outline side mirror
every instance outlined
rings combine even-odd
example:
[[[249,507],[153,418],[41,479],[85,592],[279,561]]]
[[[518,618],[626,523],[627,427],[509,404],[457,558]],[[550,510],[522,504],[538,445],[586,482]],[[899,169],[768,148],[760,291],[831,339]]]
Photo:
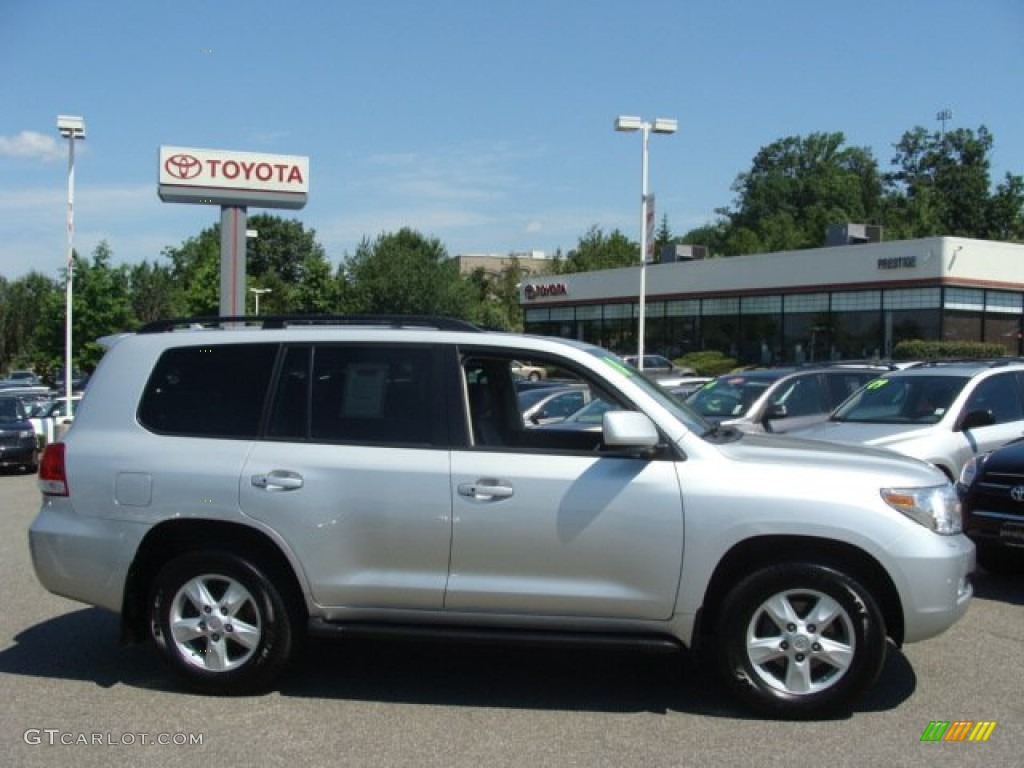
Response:
[[[642,449],[653,448],[658,445],[660,437],[654,424],[646,414],[633,411],[608,411],[603,414],[602,424],[604,445],[613,448],[631,448]]]
[[[766,407],[762,420],[762,424],[772,420],[782,419],[788,417],[788,410],[785,404],[771,404]]]
[[[988,410],[975,410],[967,413],[962,420],[959,426],[959,431],[965,431],[970,429],[992,425],[996,423],[992,412]]]

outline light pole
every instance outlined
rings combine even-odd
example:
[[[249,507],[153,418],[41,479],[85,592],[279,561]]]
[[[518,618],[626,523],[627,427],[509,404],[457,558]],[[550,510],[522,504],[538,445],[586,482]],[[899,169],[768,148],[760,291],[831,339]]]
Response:
[[[67,138],[69,150],[68,176],[67,219],[66,289],[65,370],[65,411],[67,419],[72,417],[72,374],[73,366],[72,343],[73,338],[72,329],[73,264],[74,200],[74,151],[76,139],[85,140],[85,120],[79,116],[57,115],[57,127],[62,137]]]
[[[644,354],[646,302],[646,265],[648,258],[648,207],[650,200],[648,189],[648,146],[650,133],[672,134],[676,132],[678,127],[676,119],[666,118],[657,118],[652,122],[633,116],[618,116],[615,122],[615,130],[623,132],[642,131],[641,236],[640,243],[641,257],[637,368],[642,371]]]
[[[250,288],[249,291],[255,295],[255,315],[258,316],[259,314],[259,304],[260,296],[264,294],[272,292],[272,289],[268,288]]]

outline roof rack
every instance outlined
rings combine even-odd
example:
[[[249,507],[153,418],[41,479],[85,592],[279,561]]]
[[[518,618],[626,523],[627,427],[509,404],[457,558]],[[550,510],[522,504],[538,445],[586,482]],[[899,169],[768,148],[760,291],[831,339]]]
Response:
[[[333,325],[385,327],[392,328],[423,328],[447,331],[482,332],[482,328],[467,321],[451,317],[422,315],[348,315],[315,314],[311,315],[209,316],[199,316],[169,319],[150,322],[138,330],[138,334],[150,334],[168,332],[181,329],[216,328],[243,326],[248,329],[261,329],[265,330],[280,329],[296,326]]]
[[[916,363],[911,367],[915,369],[926,368],[936,368],[944,366],[970,366],[982,368],[993,368],[1005,366],[1013,364],[1019,364],[1022,362],[1021,358],[1013,357],[1004,357],[1002,358],[951,358],[945,359],[927,360]]]

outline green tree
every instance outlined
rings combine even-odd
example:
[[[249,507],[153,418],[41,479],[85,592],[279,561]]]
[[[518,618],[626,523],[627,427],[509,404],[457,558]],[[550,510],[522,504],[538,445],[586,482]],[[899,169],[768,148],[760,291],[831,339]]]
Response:
[[[408,227],[397,232],[381,234],[372,242],[365,238],[343,266],[341,303],[346,312],[357,313],[406,314],[435,314],[471,319],[478,310],[479,300],[469,282],[460,278],[456,262],[450,258],[441,242],[435,238],[427,238]]]
[[[845,137],[841,132],[811,134],[805,137],[787,137],[762,148],[754,158],[751,170],[738,176],[733,186],[737,196],[734,209],[722,211],[728,220],[729,231],[721,241],[725,255],[749,253],[752,247],[762,251],[788,250],[822,246],[828,225],[846,221],[876,222],[882,211],[882,178],[870,149],[845,146]],[[754,235],[739,234],[742,229]]]
[[[607,235],[595,224],[580,239],[576,247],[569,251],[565,259],[557,259],[553,262],[554,272],[564,274],[582,272],[639,265],[639,245],[630,240],[617,229]]]
[[[178,246],[165,248],[161,254],[171,262],[170,270],[173,282],[182,288],[177,307],[184,316],[215,316],[219,314],[220,272],[220,238],[219,225],[212,225]]]
[[[270,289],[260,300],[260,313],[318,313],[332,311],[336,306],[338,298],[337,286],[323,248],[316,240],[315,230],[306,230],[301,222],[267,214],[257,214],[248,219],[247,226],[257,231],[257,236],[246,242],[246,288]],[[186,315],[218,315],[220,305],[220,226],[216,223],[178,247],[165,249],[164,254],[171,262],[171,272],[175,283],[185,287],[177,305]]]
[[[35,335],[46,307],[59,295],[64,296],[59,285],[52,279],[35,270],[12,282],[0,277],[0,366],[5,372],[9,367],[33,365],[37,354],[35,343]]]
[[[130,302],[134,318],[141,324],[185,314],[183,307],[183,288],[175,280],[170,266],[145,261],[130,267],[128,274]]]
[[[88,371],[93,370],[105,351],[96,341],[101,337],[132,330],[137,326],[130,302],[128,268],[124,265],[116,267],[110,266],[111,250],[104,240],[94,250],[91,260],[75,258],[72,300],[73,329],[72,338],[72,356],[75,367]],[[36,370],[50,375],[64,364],[66,304],[63,294],[52,292],[46,297],[33,340]]]
[[[929,131],[919,126],[907,132],[895,146],[896,152],[891,164],[898,169],[887,175],[886,226],[894,237],[920,237],[942,235],[990,239],[1019,239],[1023,234],[1021,223],[1024,194],[1021,177],[1009,174],[993,193],[990,175],[990,158],[995,139],[984,125],[977,130],[959,129],[942,133]]]

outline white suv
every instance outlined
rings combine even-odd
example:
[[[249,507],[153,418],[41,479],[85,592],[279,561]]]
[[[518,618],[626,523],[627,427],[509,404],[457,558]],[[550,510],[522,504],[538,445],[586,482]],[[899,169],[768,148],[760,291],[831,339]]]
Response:
[[[189,329],[190,322],[157,324],[121,338],[107,351],[65,441],[48,445],[39,473],[43,504],[29,534],[37,578],[52,592],[120,612],[125,640],[152,639],[167,664],[187,685],[214,694],[266,688],[295,654],[307,628],[332,634],[387,633],[698,649],[713,658],[725,682],[749,705],[773,716],[816,717],[851,708],[881,669],[887,644],[924,640],[942,632],[966,612],[972,593],[973,545],[961,532],[959,501],[951,484],[932,466],[892,454],[754,435],[712,426],[604,349],[566,340],[483,332],[462,322],[424,318],[329,318],[321,324],[261,317],[259,327],[234,319],[223,328]],[[516,399],[515,363],[543,366],[549,380],[583,386],[608,406],[600,431],[537,429],[525,424]]]
[[[967,461],[1024,435],[1024,363],[1007,359],[988,361],[958,361],[923,363],[913,367],[888,373],[869,383],[834,412],[826,422],[791,434],[809,438],[884,448],[926,461],[940,468],[951,481],[957,479]]]

